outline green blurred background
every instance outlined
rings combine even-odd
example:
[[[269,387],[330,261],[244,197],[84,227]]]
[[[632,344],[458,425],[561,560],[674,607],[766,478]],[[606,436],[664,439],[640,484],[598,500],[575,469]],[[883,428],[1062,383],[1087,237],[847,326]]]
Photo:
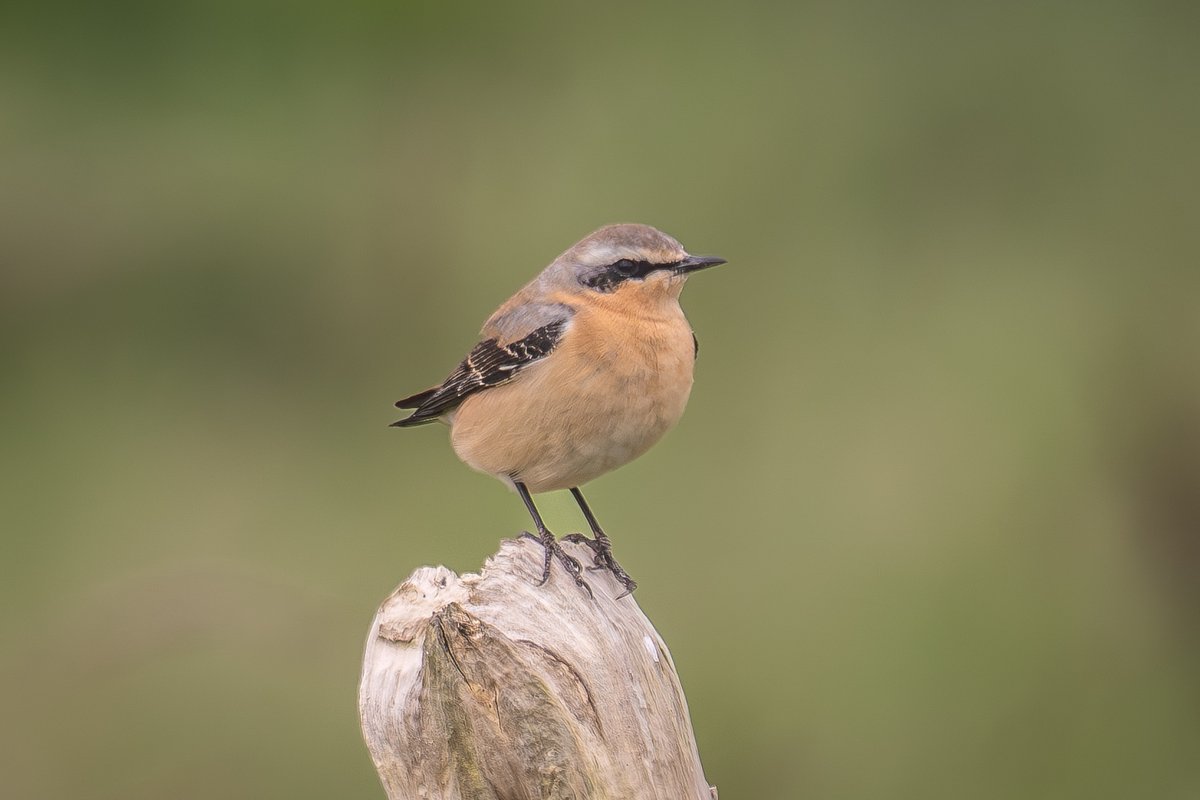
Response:
[[[574,240],[609,221],[648,222],[731,264],[693,280],[683,300],[702,344],[689,414],[660,447],[587,491],[681,670],[707,774],[727,798],[1200,798],[1200,16],[1194,3],[1114,2],[977,6],[942,2],[698,5],[146,2],[25,4],[0,18],[0,683],[0,794],[13,798],[381,798],[357,729],[355,692],[364,635],[377,602],[422,563],[469,571],[528,522],[518,498],[456,462],[442,430],[389,431],[392,401],[445,375],[494,306]],[[543,499],[550,526],[562,534],[582,524],[567,496]]]

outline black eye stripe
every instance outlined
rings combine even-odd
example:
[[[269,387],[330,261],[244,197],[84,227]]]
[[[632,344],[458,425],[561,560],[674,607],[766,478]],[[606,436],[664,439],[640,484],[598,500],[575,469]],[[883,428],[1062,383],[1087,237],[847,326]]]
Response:
[[[679,262],[657,263],[646,261],[637,261],[630,259],[620,259],[598,273],[585,280],[585,285],[602,292],[610,292],[618,288],[620,284],[632,279],[643,279],[656,270],[668,269],[677,266]]]

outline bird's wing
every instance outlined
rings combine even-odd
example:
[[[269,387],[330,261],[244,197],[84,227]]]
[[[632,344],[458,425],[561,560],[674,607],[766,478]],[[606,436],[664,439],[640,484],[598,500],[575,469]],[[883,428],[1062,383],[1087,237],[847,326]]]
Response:
[[[536,328],[519,339],[502,344],[499,337],[489,338],[477,344],[449,377],[440,385],[398,401],[395,405],[400,408],[415,408],[414,412],[408,417],[391,425],[398,427],[407,427],[433,421],[462,402],[469,395],[510,381],[525,367],[548,355],[558,344],[570,320],[570,315],[560,315],[556,320]]]

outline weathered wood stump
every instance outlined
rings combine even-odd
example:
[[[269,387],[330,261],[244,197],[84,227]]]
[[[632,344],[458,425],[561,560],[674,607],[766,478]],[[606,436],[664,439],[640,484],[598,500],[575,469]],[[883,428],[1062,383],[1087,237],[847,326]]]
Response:
[[[536,542],[506,539],[480,573],[460,576],[443,567],[421,567],[379,607],[367,641],[359,693],[360,718],[366,743],[390,800],[715,800],[716,792],[704,778],[683,693],[667,647],[631,596],[615,599],[622,589],[606,572],[587,573],[595,596],[592,600],[555,564],[549,583],[538,587],[544,551]],[[565,544],[584,563],[590,563],[590,549]]]

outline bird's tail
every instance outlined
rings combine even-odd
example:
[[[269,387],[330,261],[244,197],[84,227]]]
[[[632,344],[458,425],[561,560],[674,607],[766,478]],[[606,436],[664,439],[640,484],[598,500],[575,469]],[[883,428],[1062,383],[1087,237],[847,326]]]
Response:
[[[440,387],[433,387],[396,401],[395,406],[402,409],[418,409],[437,392]],[[436,421],[437,417],[423,416],[418,412],[407,418],[391,423],[390,427],[410,427]]]
[[[395,407],[402,409],[413,409],[418,408],[434,395],[441,386],[435,386],[412,395],[395,402]]]
[[[410,427],[431,423],[436,421],[437,417],[420,417],[415,415],[392,423],[388,427],[397,427],[401,428]]]

